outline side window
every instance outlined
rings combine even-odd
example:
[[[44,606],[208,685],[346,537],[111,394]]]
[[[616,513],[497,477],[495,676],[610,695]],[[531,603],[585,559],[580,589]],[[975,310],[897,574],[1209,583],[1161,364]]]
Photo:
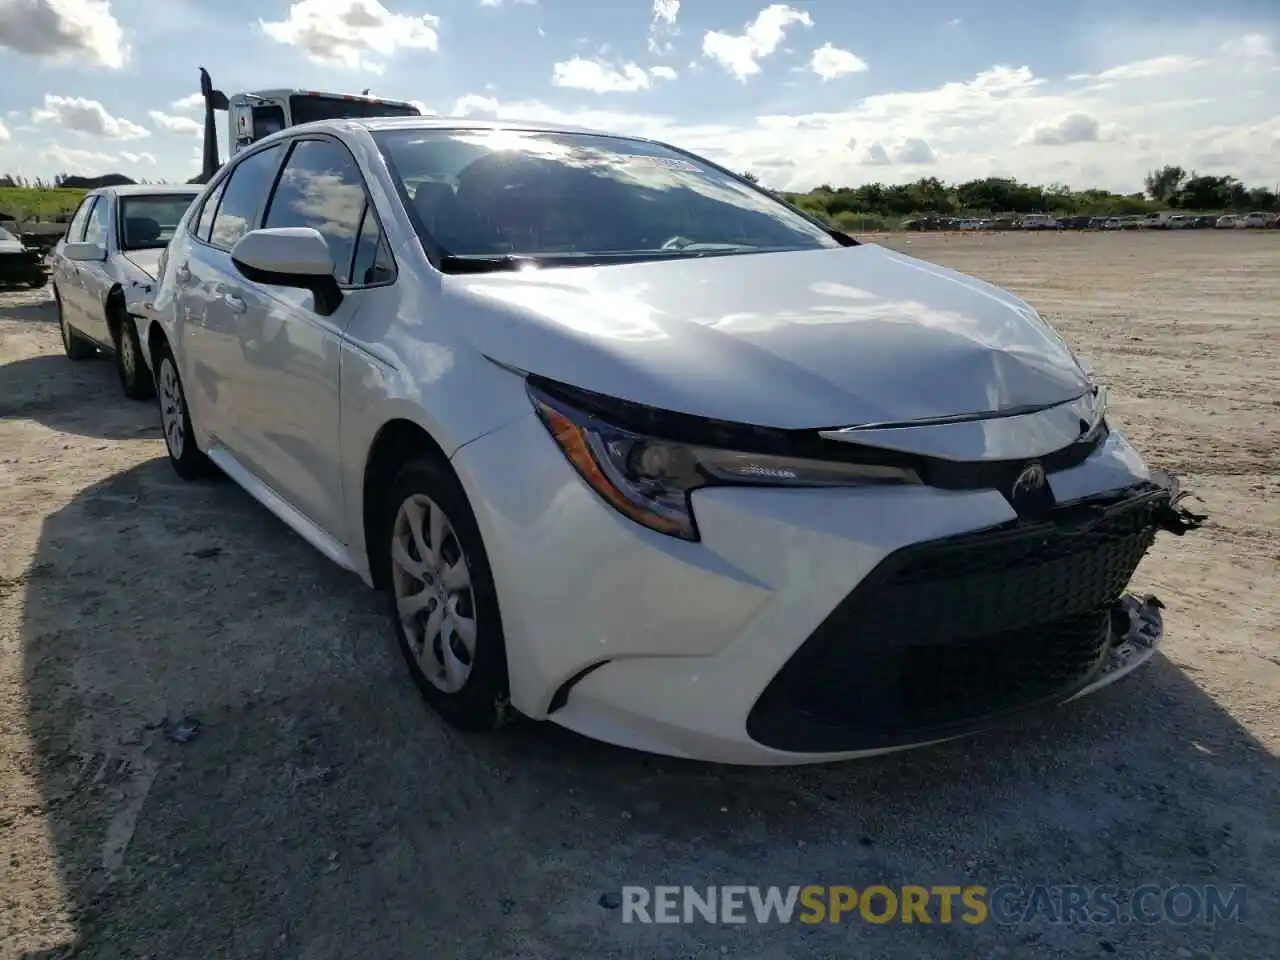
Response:
[[[99,196],[90,213],[85,228],[84,242],[101,244],[105,246],[107,242],[107,203],[106,198]]]
[[[215,214],[227,181],[224,177],[208,196],[201,210],[194,234],[197,238],[203,241],[208,241],[213,220]]]
[[[252,154],[239,161],[230,174],[214,219],[209,241],[215,247],[228,251],[240,237],[256,226],[259,212],[270,188],[280,155],[280,145],[275,145]]]
[[[86,198],[77,210],[69,224],[66,235],[67,242],[79,242],[83,239],[85,227],[91,210],[98,201],[97,195]]]
[[[285,163],[264,221],[264,227],[312,227],[325,237],[335,264],[335,278],[341,283],[347,283],[366,202],[363,180],[355,160],[345,146],[330,140],[301,140],[296,143]]]
[[[395,269],[388,245],[370,205],[366,204],[365,211],[352,262],[350,284],[354,286],[368,286],[389,282],[394,279]]]

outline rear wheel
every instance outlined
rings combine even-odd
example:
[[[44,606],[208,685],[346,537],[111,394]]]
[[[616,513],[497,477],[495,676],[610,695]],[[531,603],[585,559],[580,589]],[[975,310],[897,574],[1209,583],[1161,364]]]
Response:
[[[450,723],[465,730],[493,730],[511,717],[505,646],[494,581],[476,521],[459,482],[448,468],[428,457],[404,465],[391,485],[381,547],[389,563],[391,611],[401,651],[425,700]]]
[[[197,447],[182,386],[173,355],[167,344],[160,344],[157,353],[157,386],[163,431],[170,461],[175,471],[182,479],[192,480],[208,474],[211,462]]]
[[[155,395],[154,382],[143,358],[141,345],[137,333],[136,325],[132,317],[122,314],[112,324],[115,343],[115,364],[124,394],[131,399],[144,400],[149,399]]]
[[[63,345],[66,356],[73,361],[81,361],[89,359],[96,355],[97,349],[95,345],[76,331],[68,324],[60,295],[55,285],[54,292],[55,306]]]

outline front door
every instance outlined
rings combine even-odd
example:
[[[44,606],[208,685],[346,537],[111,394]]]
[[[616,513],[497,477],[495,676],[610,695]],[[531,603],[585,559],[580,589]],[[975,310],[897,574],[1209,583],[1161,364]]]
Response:
[[[245,283],[242,288],[245,310],[240,330],[245,379],[237,400],[245,429],[245,447],[253,461],[252,466],[294,507],[334,538],[346,543],[339,441],[339,374],[343,335],[374,286],[384,285],[392,270],[379,275],[372,267],[383,245],[377,218],[369,209],[363,180],[355,160],[343,145],[330,139],[302,139],[294,142],[263,220],[263,227],[313,227],[325,237],[335,262],[335,276],[344,292],[343,302],[327,317],[316,312],[312,294],[300,289]],[[360,275],[352,279],[353,259]]]

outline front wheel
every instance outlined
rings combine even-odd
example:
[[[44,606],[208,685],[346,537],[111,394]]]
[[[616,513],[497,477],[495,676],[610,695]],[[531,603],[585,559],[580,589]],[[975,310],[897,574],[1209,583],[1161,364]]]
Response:
[[[123,391],[127,397],[137,400],[147,400],[155,395],[155,385],[144,359],[135,323],[132,317],[125,315],[114,325],[115,339],[115,364]]]
[[[157,367],[156,385],[159,399],[162,427],[170,461],[177,475],[185,480],[194,480],[209,473],[210,462],[198,448],[195,440],[184,392],[172,352],[167,344],[162,344],[158,350],[156,359]]]
[[[452,725],[467,730],[493,730],[511,718],[505,645],[495,586],[478,526],[459,482],[446,466],[426,457],[404,465],[391,487],[381,549],[389,562],[391,611],[400,647],[415,682],[428,703]]]

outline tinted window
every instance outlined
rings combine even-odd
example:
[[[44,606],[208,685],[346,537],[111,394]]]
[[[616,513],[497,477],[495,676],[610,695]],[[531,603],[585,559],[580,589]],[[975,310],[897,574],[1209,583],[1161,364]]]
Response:
[[[84,231],[90,211],[97,200],[97,196],[92,196],[85,199],[77,210],[70,223],[66,235],[69,242],[78,242],[82,240]]]
[[[121,198],[119,202],[120,209],[121,249],[129,250],[164,247],[172,238],[179,222],[195,197],[191,195],[158,195]]]
[[[289,98],[293,124],[300,124],[322,120],[346,118],[364,118],[398,116],[421,116],[420,111],[414,106],[382,103],[375,101],[329,97],[294,95]]]
[[[354,159],[346,148],[331,140],[304,140],[296,143],[286,160],[264,221],[264,227],[312,227],[325,237],[334,260],[336,280],[346,283],[366,201],[362,177]]]
[[[246,233],[256,225],[259,212],[265,199],[278,163],[280,145],[273,146],[249,155],[235,166],[230,175],[215,216],[209,242],[220,249],[229,249]]]
[[[257,140],[284,129],[285,125],[284,109],[277,104],[263,106],[256,106],[252,109],[253,127],[253,140]]]
[[[99,197],[93,207],[89,215],[85,230],[84,242],[101,244],[105,246],[107,241],[107,200],[103,197]]]
[[[367,286],[390,281],[394,278],[394,263],[385,239],[371,208],[367,204],[352,263],[350,283],[355,286]]]
[[[226,184],[225,177],[213,190],[208,196],[201,210],[199,220],[195,232],[195,236],[202,240],[208,241],[214,216]]]
[[[624,263],[629,257],[698,256],[778,250],[826,249],[841,246],[827,232],[783,203],[699,159],[658,144],[601,135],[475,130],[426,130],[383,131],[374,135],[416,216],[416,225],[449,254],[468,256],[515,254],[542,256],[555,263],[593,257]]]

